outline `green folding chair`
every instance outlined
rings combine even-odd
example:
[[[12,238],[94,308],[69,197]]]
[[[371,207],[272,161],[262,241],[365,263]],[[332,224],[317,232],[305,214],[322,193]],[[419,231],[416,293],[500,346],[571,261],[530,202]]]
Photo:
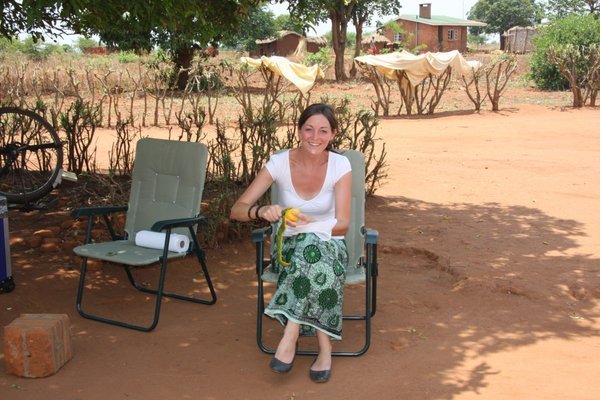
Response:
[[[377,282],[378,269],[377,256],[378,232],[374,230],[365,228],[365,166],[364,155],[360,152],[353,150],[346,150],[341,153],[350,160],[352,171],[351,225],[345,237],[347,247],[349,254],[349,264],[346,274],[346,285],[364,284],[364,312],[357,315],[344,315],[342,319],[352,321],[362,321],[364,325],[364,339],[359,349],[344,351],[335,351],[331,354],[338,356],[360,356],[368,351],[371,341],[371,318],[376,314]],[[265,282],[276,284],[279,275],[271,269],[272,262],[270,257],[274,243],[274,226],[262,228],[252,231],[252,239],[256,247],[256,269],[258,280],[257,343],[260,350],[269,354],[274,354],[276,349],[270,348],[264,343],[263,334],[263,319],[268,317],[264,316],[265,302],[265,293],[264,286]],[[274,183],[271,189],[271,203],[277,203],[277,191]],[[302,355],[317,355],[318,351],[308,350],[300,350],[295,354]]]
[[[74,209],[71,215],[76,218],[88,217],[85,244],[74,248],[74,252],[82,258],[82,266],[76,301],[77,311],[85,318],[140,331],[151,332],[158,324],[163,296],[208,305],[215,304],[217,297],[206,265],[205,254],[199,245],[196,234],[197,225],[206,218],[199,214],[205,179],[208,154],[206,146],[200,143],[195,143],[146,138],[138,140],[128,206],[115,206]],[[97,259],[123,265],[129,281],[137,290],[155,295],[153,321],[147,325],[140,325],[89,313],[83,310],[82,301],[86,287],[87,259]],[[211,297],[206,299],[164,291],[164,285],[168,260],[194,254],[198,260]],[[136,280],[132,272],[133,267],[145,266],[160,262],[158,281],[155,287],[148,287]],[[135,240],[136,232],[147,230],[164,233],[164,247],[159,249],[136,246]],[[99,217],[103,219],[112,239],[108,242],[92,243],[92,230],[94,221]],[[172,233],[184,234],[188,236],[190,243],[189,249],[185,252],[168,251]],[[110,213],[126,212],[124,235],[119,235],[111,224]]]

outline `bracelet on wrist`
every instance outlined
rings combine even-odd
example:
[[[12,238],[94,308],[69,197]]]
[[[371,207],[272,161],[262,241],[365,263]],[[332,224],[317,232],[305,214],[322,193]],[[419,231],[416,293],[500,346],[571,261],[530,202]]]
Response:
[[[266,205],[262,204],[264,205],[260,205],[256,208],[255,217],[256,215],[256,219],[262,219],[259,214],[259,212],[262,208],[266,206]]]
[[[256,207],[255,203],[254,205],[249,206],[247,214],[249,220],[252,220],[253,219],[251,215],[251,212],[254,207]]]

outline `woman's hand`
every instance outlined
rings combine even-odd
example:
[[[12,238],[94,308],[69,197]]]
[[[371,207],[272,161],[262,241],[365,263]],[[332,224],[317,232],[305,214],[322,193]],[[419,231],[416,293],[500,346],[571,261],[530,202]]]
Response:
[[[283,214],[284,208],[277,204],[267,205],[260,208],[258,217],[262,219],[272,223],[277,221],[281,219]],[[286,224],[292,227],[300,225],[306,224],[312,221],[312,218],[300,212],[296,212],[297,220],[293,222],[290,218],[286,220]]]
[[[281,218],[283,209],[280,205],[276,204],[271,205],[267,205],[263,206],[258,211],[258,218],[259,218],[272,223],[277,221]]]
[[[308,223],[313,221],[314,220],[310,217],[300,212],[299,210],[295,209],[295,212],[293,212],[296,218],[292,220],[288,218],[286,221],[287,225],[294,227],[304,225]]]

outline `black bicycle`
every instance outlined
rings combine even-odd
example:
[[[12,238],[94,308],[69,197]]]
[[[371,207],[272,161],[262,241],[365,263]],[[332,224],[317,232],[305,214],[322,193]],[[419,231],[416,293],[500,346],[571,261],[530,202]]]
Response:
[[[62,170],[63,154],[62,144],[53,126],[41,116],[35,112],[14,107],[0,107],[0,195],[5,196],[8,203],[29,204],[47,195],[59,181],[57,179]]]

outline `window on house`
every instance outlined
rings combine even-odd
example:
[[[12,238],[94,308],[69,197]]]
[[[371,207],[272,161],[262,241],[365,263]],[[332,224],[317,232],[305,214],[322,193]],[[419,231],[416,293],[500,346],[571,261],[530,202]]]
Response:
[[[449,41],[459,40],[458,39],[458,31],[454,29],[449,29],[448,32],[447,37]]]
[[[394,33],[393,41],[396,42],[402,42],[403,40],[403,34],[401,33]]]

